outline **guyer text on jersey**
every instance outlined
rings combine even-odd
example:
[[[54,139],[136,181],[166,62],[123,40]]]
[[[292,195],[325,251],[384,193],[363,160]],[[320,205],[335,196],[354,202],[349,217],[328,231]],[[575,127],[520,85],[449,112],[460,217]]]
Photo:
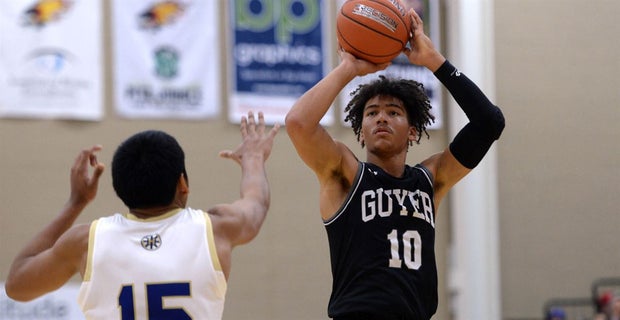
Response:
[[[367,190],[363,192],[361,197],[362,219],[365,223],[379,217],[388,217],[394,214],[398,214],[402,216],[409,216],[413,218],[422,219],[428,223],[434,228],[434,220],[433,207],[431,198],[426,192],[419,190],[412,191],[403,189],[399,189],[385,190],[381,188],[374,190]]]

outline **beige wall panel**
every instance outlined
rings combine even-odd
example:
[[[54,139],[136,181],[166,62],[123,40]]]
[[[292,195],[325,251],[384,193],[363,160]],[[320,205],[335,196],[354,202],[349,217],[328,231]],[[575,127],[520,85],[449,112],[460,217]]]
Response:
[[[620,127],[618,123],[620,119],[620,50],[618,17],[620,13],[620,2],[613,0],[576,1],[561,0],[497,0],[495,4],[496,77],[497,99],[507,118],[507,126],[498,148],[499,160],[502,306],[504,318],[541,317],[543,305],[550,298],[589,297],[591,282],[598,278],[612,276],[620,277],[620,256],[618,232],[620,221],[617,202],[620,192]]]

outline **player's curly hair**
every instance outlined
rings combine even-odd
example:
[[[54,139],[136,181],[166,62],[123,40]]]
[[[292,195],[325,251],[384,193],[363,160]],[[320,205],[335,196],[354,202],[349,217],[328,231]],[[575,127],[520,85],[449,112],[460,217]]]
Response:
[[[381,74],[379,78],[369,83],[360,85],[350,94],[352,98],[347,105],[345,109],[346,114],[345,122],[350,122],[359,142],[364,108],[367,101],[376,96],[383,95],[395,97],[402,101],[407,114],[409,124],[415,128],[418,135],[416,142],[418,145],[423,132],[428,138],[430,137],[426,129],[427,126],[434,122],[435,118],[430,112],[431,106],[429,98],[425,91],[423,84],[413,80],[389,78]]]

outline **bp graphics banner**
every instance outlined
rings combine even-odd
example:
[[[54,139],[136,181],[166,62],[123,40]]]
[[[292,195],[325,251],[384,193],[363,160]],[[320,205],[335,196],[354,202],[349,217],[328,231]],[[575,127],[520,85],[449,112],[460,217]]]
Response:
[[[323,78],[328,67],[331,48],[329,44],[330,37],[331,17],[327,8],[329,0],[229,0],[231,43],[229,56],[229,121],[236,122],[249,111],[264,111],[266,123],[283,123],[286,113],[300,96]],[[329,124],[333,122],[333,113],[329,112],[323,119],[322,124]]]
[[[129,118],[157,118],[202,119],[218,115],[220,107],[220,71],[219,50],[220,46],[218,10],[221,1],[189,0],[114,0],[112,8],[114,77],[115,106],[119,115]]]
[[[99,1],[37,0],[0,0],[0,117],[37,118],[54,118],[99,121],[103,114],[102,89],[102,61],[101,6]]]
[[[367,83],[378,78],[380,74],[390,77],[403,78],[415,80],[423,84],[432,106],[431,112],[435,117],[435,122],[427,127],[430,129],[439,129],[443,126],[442,111],[441,84],[431,71],[423,67],[410,64],[406,56],[402,54],[393,60],[391,65],[387,68],[379,72],[361,77],[358,77],[348,84],[340,96],[342,120],[346,117],[344,110],[350,99],[350,93],[361,84]],[[413,8],[423,20],[425,32],[432,40],[436,48],[440,49],[439,10],[439,0],[402,0],[402,2],[408,9]],[[338,0],[339,8],[345,0]]]

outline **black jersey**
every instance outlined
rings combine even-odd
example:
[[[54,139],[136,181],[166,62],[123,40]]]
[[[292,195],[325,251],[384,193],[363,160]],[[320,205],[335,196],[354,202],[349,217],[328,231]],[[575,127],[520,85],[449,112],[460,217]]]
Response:
[[[435,235],[435,217],[433,197],[433,177],[425,167],[418,165],[413,167],[406,165],[403,177],[397,178],[388,174],[376,165],[361,162],[351,191],[344,204],[330,220],[324,221],[329,240],[333,285],[328,310],[329,317],[364,314],[366,318],[387,319],[409,319],[420,320],[429,319],[436,312],[438,300],[437,289],[437,271],[434,251]]]

